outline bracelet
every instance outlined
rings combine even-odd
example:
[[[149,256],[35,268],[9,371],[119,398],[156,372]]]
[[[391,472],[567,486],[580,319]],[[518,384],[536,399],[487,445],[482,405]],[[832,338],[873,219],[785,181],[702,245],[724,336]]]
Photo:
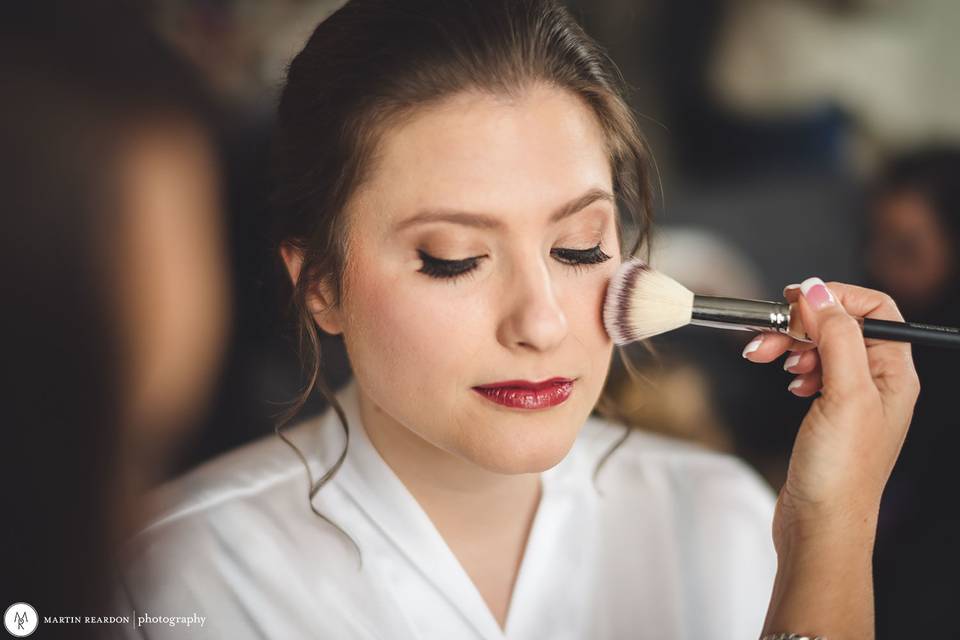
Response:
[[[764,636],[759,640],[827,640],[827,638],[823,636],[814,636],[816,637],[805,636],[793,633],[776,633],[774,634],[769,634]]]

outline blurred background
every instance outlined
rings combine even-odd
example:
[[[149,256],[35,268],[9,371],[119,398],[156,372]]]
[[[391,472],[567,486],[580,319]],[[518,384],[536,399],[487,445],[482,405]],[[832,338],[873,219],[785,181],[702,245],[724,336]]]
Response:
[[[960,326],[960,108],[960,3],[955,0],[570,0],[566,3],[607,50],[623,73],[657,163],[655,234],[651,242],[653,265],[699,293],[778,300],[783,287],[812,275],[884,290],[895,297],[906,319]],[[282,275],[268,244],[268,153],[275,103],[286,65],[319,21],[343,3],[329,0],[167,0],[148,5],[148,26],[186,60],[212,98],[215,115],[211,137],[221,168],[225,279],[230,282],[222,362],[205,409],[196,411],[169,464],[153,481],[176,475],[219,453],[267,433],[303,383],[294,338],[284,322],[277,278]],[[640,428],[662,431],[742,456],[778,491],[797,427],[811,402],[785,390],[792,377],[776,362],[765,366],[748,363],[738,355],[751,334],[688,327],[654,339],[662,358],[654,360],[637,345],[627,348],[649,384],[633,384],[616,359],[609,383],[622,419]],[[883,498],[875,561],[878,638],[956,635],[950,607],[959,563],[960,522],[952,470],[960,434],[958,411],[946,404],[959,378],[945,352],[913,347],[923,389],[905,447]],[[327,336],[322,346],[324,372],[334,388],[350,376],[341,340]],[[307,415],[324,409],[319,393],[307,406]]]

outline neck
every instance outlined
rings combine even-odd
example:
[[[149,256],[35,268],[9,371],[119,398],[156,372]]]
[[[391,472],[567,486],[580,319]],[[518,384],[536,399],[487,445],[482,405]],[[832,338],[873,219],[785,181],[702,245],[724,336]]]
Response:
[[[438,447],[388,416],[360,393],[361,421],[370,441],[387,464],[404,484],[445,537],[448,531],[482,539],[492,531],[527,529],[539,503],[540,493],[540,473],[504,474],[485,469],[472,462]]]
[[[419,503],[481,595],[501,629],[505,629],[514,585],[521,565],[530,531],[541,497],[540,473],[508,474],[494,472],[432,444],[382,411],[360,392],[360,410],[362,425],[374,447]]]

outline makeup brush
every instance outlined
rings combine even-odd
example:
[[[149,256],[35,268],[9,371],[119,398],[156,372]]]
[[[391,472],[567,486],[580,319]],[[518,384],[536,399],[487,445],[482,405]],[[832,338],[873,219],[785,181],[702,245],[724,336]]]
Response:
[[[652,268],[638,258],[630,258],[623,263],[611,280],[606,294],[603,311],[603,320],[606,330],[616,345],[623,345],[673,330],[689,324],[736,330],[780,332],[789,335],[799,341],[811,342],[804,330],[798,313],[793,313],[793,303],[721,297],[695,294],[676,281]],[[943,347],[960,348],[960,329],[909,322],[899,322],[857,317],[864,337]]]

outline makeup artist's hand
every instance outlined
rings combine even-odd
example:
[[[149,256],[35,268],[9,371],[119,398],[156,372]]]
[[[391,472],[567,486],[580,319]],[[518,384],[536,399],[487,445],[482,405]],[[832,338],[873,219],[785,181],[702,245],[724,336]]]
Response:
[[[779,496],[774,521],[774,539],[779,549],[795,536],[815,536],[822,532],[837,535],[837,527],[857,529],[872,544],[881,495],[903,444],[920,388],[909,343],[865,339],[854,316],[904,321],[893,300],[880,291],[834,282],[824,285],[819,279],[809,278],[801,287],[789,287],[783,292],[788,301],[797,303],[802,323],[813,344],[797,342],[785,334],[763,333],[760,345],[745,348],[745,357],[754,362],[771,362],[788,350],[793,351],[784,368],[798,375],[789,387],[799,397],[821,393],[813,402],[800,427],[791,456],[787,478]]]

